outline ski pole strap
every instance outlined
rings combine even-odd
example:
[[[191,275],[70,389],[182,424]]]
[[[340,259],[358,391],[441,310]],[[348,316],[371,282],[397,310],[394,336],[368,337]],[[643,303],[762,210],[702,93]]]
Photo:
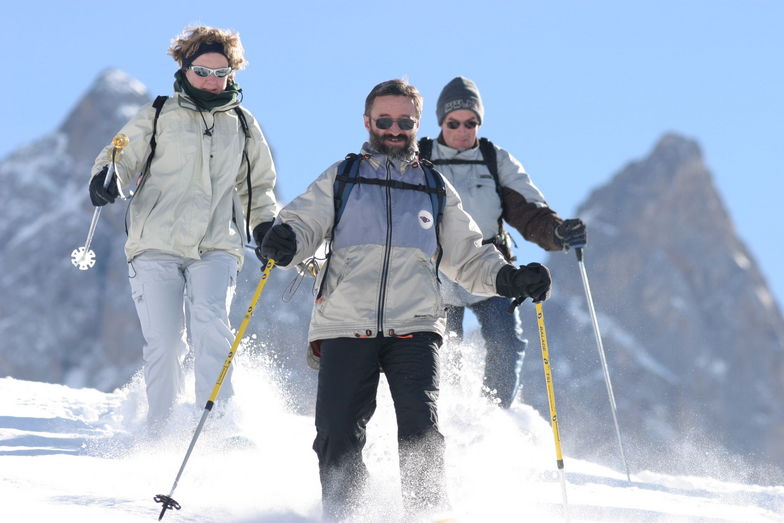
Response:
[[[510,303],[510,304],[507,310],[508,313],[511,314],[515,311],[514,310],[524,302],[526,298],[525,296],[520,296],[516,298]]]

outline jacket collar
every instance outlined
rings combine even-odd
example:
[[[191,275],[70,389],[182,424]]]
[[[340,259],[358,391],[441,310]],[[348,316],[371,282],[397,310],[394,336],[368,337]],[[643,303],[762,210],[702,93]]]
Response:
[[[441,147],[444,151],[449,153],[449,156],[455,156],[461,153],[468,151],[472,151],[479,148],[479,138],[475,139],[473,145],[467,149],[456,149],[453,147],[449,147],[444,140],[444,132],[438,133],[438,138],[436,138],[436,141]]]
[[[479,140],[477,139],[472,147],[465,149],[458,149],[450,147],[445,143],[441,133],[435,142],[433,147],[438,147],[441,154],[439,156],[440,158],[449,159],[454,158],[460,155],[462,159],[472,158],[478,154],[479,154]]]
[[[187,108],[196,111],[200,110],[193,100],[183,91],[176,91],[174,95],[177,99],[179,107]],[[236,98],[223,105],[216,107],[211,110],[201,109],[202,112],[222,112],[231,110],[240,105],[240,100]]]

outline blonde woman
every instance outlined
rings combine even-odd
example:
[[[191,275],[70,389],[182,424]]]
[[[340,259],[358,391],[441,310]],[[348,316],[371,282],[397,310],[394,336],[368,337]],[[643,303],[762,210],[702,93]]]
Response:
[[[249,230],[259,244],[277,213],[274,189],[276,174],[268,145],[254,117],[240,105],[242,96],[234,74],[247,64],[238,33],[226,30],[203,26],[188,28],[173,40],[168,52],[177,63],[173,95],[144,108],[119,131],[130,138],[118,161],[118,171],[105,189],[104,182],[112,146],[108,145],[95,159],[89,188],[92,203],[97,206],[113,203],[121,190],[140,177],[129,210],[128,238],[125,246],[131,288],[144,339],[143,364],[149,410],[148,423],[154,434],[164,426],[183,386],[182,363],[189,347],[194,357],[196,405],[205,404],[233,340],[228,314]],[[221,389],[224,400],[232,395],[231,378],[229,373]]]

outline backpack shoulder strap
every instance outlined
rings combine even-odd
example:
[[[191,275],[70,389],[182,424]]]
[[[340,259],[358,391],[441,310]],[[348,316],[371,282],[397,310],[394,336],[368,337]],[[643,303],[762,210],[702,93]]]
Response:
[[[440,240],[440,225],[445,207],[446,193],[444,178],[434,167],[432,163],[427,159],[420,159],[420,164],[424,174],[426,186],[430,189],[429,193],[433,210],[436,241],[438,249],[438,253],[435,266],[437,279],[440,284],[440,278],[438,275],[438,270],[443,255],[443,251]]]
[[[157,124],[161,111],[165,103],[169,96],[161,95],[156,97],[152,104],[152,107],[155,108],[155,112],[153,122],[153,130],[150,142],[153,153],[156,144],[156,140]]]
[[[244,134],[246,139],[250,139],[251,135],[250,131],[245,114],[239,105],[233,109],[237,115]]]
[[[479,148],[485,162],[494,180],[496,186],[496,190],[500,197],[501,191],[497,162],[497,156],[494,144],[486,138],[479,138]]]
[[[152,132],[149,144],[150,144],[150,152],[145,163],[145,165],[141,173],[139,182],[137,185],[136,195],[140,191],[149,174],[150,168],[155,152],[157,144],[156,138],[157,132],[157,124],[162,109],[169,96],[164,95],[160,95],[153,101],[152,106],[155,110],[153,121]]]
[[[250,223],[250,217],[252,206],[252,200],[253,196],[252,192],[251,173],[251,169],[249,157],[246,148],[243,148],[243,158],[246,164],[246,185],[248,193],[248,200],[245,223],[246,241],[250,242],[251,238]],[[251,139],[251,133],[244,113],[240,106],[238,106],[233,109],[237,115],[239,121],[245,137],[246,142]]]
[[[356,183],[358,176],[362,156],[354,153],[349,153],[339,165],[333,186],[334,208],[335,212],[334,214],[333,233],[343,213],[351,191]]]
[[[445,205],[445,199],[446,195],[445,184],[443,177],[434,167],[433,163],[426,159],[420,159],[420,164],[424,173],[426,186],[434,191],[429,191],[434,213],[434,217],[437,225],[440,221]]]
[[[157,143],[156,139],[157,131],[157,124],[162,109],[169,96],[161,95],[156,97],[151,106],[155,109],[153,120],[152,131],[151,137],[149,142],[150,150],[144,166],[138,178],[136,190],[132,196],[135,197],[143,187],[149,175],[150,167],[154,156]],[[126,209],[125,230],[127,236],[128,230],[128,214],[130,207],[130,202]]]
[[[429,160],[431,159],[433,144],[433,140],[427,137],[423,137],[418,141],[419,153],[419,158],[422,160]]]
[[[165,103],[169,96],[164,95],[160,95],[153,101],[152,106],[155,110],[153,121],[153,126],[151,140],[150,138],[151,153],[148,159],[148,167],[154,154],[155,148],[157,144],[156,140],[157,128],[157,123],[162,109]]]
[[[509,260],[514,260],[511,248],[508,244],[509,236],[504,230],[503,223],[504,205],[504,201],[502,193],[502,188],[499,177],[496,150],[494,144],[485,137],[479,139],[479,143],[480,151],[493,178],[495,184],[495,188],[501,205],[501,214],[498,218],[498,232],[493,241],[505,257]]]
[[[334,217],[332,229],[332,237],[345,208],[349,195],[354,186],[359,175],[359,167],[363,157],[355,153],[349,153],[342,162],[338,165],[336,178],[333,183]],[[331,247],[332,241],[331,237],[327,243],[328,245],[325,262],[321,270],[325,274],[329,269],[332,251]],[[326,278],[324,276],[316,294],[316,300],[321,299]]]

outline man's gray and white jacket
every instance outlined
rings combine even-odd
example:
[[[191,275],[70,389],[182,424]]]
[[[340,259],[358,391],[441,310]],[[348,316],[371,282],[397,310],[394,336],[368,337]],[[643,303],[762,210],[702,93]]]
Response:
[[[345,337],[400,336],[424,330],[444,335],[445,319],[436,268],[438,249],[433,207],[429,195],[422,191],[359,183],[353,187],[338,225],[334,231],[334,182],[340,161],[321,174],[304,193],[281,210],[276,222],[289,224],[296,234],[297,251],[288,267],[292,267],[314,254],[323,241],[332,239],[332,251],[328,269],[320,272],[316,285],[323,290],[313,309],[308,341]],[[440,262],[440,270],[475,295],[496,296],[496,275],[507,262],[492,245],[481,245],[482,235],[474,220],[463,210],[459,196],[450,183],[445,183],[446,197],[438,237],[443,252]],[[361,151],[370,158],[361,160],[359,177],[398,181],[425,185],[424,173],[415,156],[402,162],[373,151],[366,142]]]

